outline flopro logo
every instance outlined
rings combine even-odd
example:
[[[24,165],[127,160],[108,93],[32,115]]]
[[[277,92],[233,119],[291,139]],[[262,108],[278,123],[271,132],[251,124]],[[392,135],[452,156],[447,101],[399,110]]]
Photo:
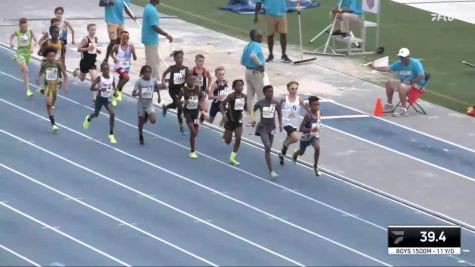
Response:
[[[432,22],[447,21],[452,21],[455,19],[452,17],[443,15],[435,13],[432,13],[431,15],[432,19],[431,20]]]

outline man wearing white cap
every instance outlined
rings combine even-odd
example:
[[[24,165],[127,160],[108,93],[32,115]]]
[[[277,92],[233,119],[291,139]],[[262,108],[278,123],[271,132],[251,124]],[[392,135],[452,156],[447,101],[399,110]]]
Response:
[[[406,105],[406,99],[411,87],[422,89],[425,82],[425,73],[422,64],[419,59],[410,58],[410,51],[406,48],[400,48],[398,55],[400,59],[386,67],[376,67],[372,64],[368,65],[371,69],[382,72],[397,72],[399,76],[399,81],[389,80],[386,84],[386,88],[387,102],[384,107],[384,111],[387,112],[393,110],[392,100],[394,91],[398,91],[401,103],[401,107],[398,107],[393,113],[394,116],[400,116],[405,114],[407,110]]]

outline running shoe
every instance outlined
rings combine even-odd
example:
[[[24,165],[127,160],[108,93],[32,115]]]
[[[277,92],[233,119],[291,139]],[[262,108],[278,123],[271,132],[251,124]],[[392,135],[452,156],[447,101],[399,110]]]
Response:
[[[116,144],[117,142],[117,141],[114,135],[112,134],[111,134],[108,136],[111,144]]]
[[[190,159],[197,159],[198,157],[197,153],[195,152],[191,152],[189,155]]]
[[[117,98],[113,96],[112,99],[112,104],[115,108],[117,105]]]
[[[187,134],[187,132],[185,128],[184,127],[180,127],[180,131],[183,136],[186,136]]]
[[[293,154],[292,159],[295,163],[296,162],[299,155],[298,154],[298,150],[295,150]]]
[[[122,100],[122,93],[123,92],[119,91],[117,93],[117,101],[121,102]]]
[[[279,153],[278,156],[280,161],[280,165],[283,166],[284,164],[284,155],[281,153]]]
[[[40,93],[44,95],[44,88],[43,87],[39,87],[35,92],[37,94],[39,94]]]
[[[234,166],[238,166],[241,164],[235,159],[231,159],[230,158],[229,163]]]
[[[167,113],[167,108],[168,110],[167,105],[163,104],[162,107],[162,116],[165,117]]]
[[[26,93],[27,97],[30,97],[34,95],[31,91],[30,89],[27,89]]]
[[[394,106],[392,104],[388,103],[386,103],[383,108],[383,110],[385,113],[390,112],[394,109]]]
[[[316,166],[315,165],[314,170],[316,176],[320,176],[321,174],[321,172],[318,166]]]
[[[275,171],[271,171],[270,174],[272,180],[275,181],[277,180],[279,176]]]
[[[144,138],[142,134],[140,134],[139,137],[139,141],[140,145],[144,145]]]
[[[292,63],[292,61],[288,56],[284,54],[284,55],[281,56],[281,61],[285,63]]]
[[[395,117],[399,117],[405,115],[407,111],[407,109],[402,107],[398,107],[393,113],[394,118]]]
[[[74,78],[75,77],[79,76],[79,74],[77,74],[81,71],[80,70],[79,68],[76,68],[73,72],[72,74]]]
[[[86,117],[83,123],[83,127],[84,129],[88,129],[90,125],[90,121],[88,121],[89,116],[86,116]]]
[[[273,61],[274,57],[271,53],[268,57],[267,56],[266,62],[269,62]]]
[[[52,127],[53,132],[56,133],[59,131],[59,127],[55,124],[53,124]]]

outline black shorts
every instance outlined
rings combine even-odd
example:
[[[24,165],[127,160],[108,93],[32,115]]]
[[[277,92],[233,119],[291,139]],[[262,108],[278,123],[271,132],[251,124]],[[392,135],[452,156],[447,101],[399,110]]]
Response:
[[[199,113],[198,109],[194,109],[190,110],[188,109],[184,109],[184,113],[183,113],[187,124],[192,123],[195,125],[198,125],[198,117]]]
[[[96,60],[88,59],[81,59],[80,62],[80,69],[81,73],[85,73],[84,74],[88,73],[90,69],[96,70],[97,68],[96,64]]]
[[[222,102],[213,102],[210,109],[209,116],[212,117],[216,117],[217,113],[220,112],[220,103]]]
[[[297,131],[297,129],[295,127],[288,125],[284,127],[284,129],[287,133],[287,136],[290,136],[292,133]]]
[[[111,99],[112,98],[108,98],[104,97],[98,95],[96,98],[95,105],[95,112],[98,113],[99,113],[102,107],[103,106],[107,109],[112,106]]]
[[[240,122],[232,121],[228,119],[228,122],[227,120],[224,126],[225,130],[233,131],[238,128],[242,128],[242,125],[244,125]]]

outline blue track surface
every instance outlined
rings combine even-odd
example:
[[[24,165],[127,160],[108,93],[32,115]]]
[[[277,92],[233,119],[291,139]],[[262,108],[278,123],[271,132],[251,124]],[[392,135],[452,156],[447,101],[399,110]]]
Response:
[[[282,265],[351,265],[355,266],[394,265],[419,265],[462,266],[475,261],[473,252],[463,254],[456,258],[447,256],[387,256],[386,226],[392,224],[445,224],[437,219],[325,175],[317,180],[308,168],[291,164],[275,168],[281,177],[278,183],[269,182],[261,149],[242,145],[239,155],[241,168],[234,168],[226,163],[231,148],[223,145],[218,134],[213,130],[201,128],[197,148],[200,158],[194,161],[188,159],[188,138],[179,135],[175,116],[161,117],[156,125],[146,125],[145,146],[140,146],[137,141],[135,100],[127,98],[117,108],[116,134],[119,144],[110,146],[107,139],[108,117],[102,116],[92,122],[90,130],[82,130],[82,120],[90,111],[90,93],[86,83],[71,82],[70,95],[58,99],[56,110],[60,131],[56,136],[52,134],[42,98],[38,95],[26,100],[22,83],[9,76],[21,77],[16,65],[10,60],[11,54],[1,51],[0,58],[0,79],[2,93],[0,100],[0,235],[0,244],[40,264],[60,263],[70,265]],[[371,139],[374,134],[350,127],[352,120],[325,123]],[[0,265],[26,265],[25,261],[0,248]],[[463,230],[463,249],[475,251],[475,233]],[[322,106],[326,116],[340,112],[337,108]],[[377,122],[362,120],[370,128],[377,128]],[[469,172],[463,164],[459,164],[454,171]],[[60,233],[47,229],[39,221],[57,229]],[[31,68],[32,78],[39,67],[34,63]],[[415,149],[400,147],[411,153],[422,153]]]

